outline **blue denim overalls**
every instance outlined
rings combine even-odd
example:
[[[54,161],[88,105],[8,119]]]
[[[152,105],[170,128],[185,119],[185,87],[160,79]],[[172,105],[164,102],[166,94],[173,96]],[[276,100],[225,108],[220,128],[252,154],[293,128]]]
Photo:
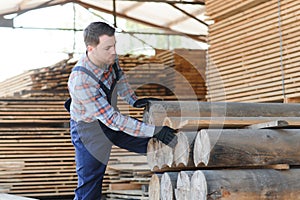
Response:
[[[145,154],[147,153],[147,145],[150,138],[140,138],[132,136],[120,131],[115,131],[109,128],[99,121],[99,120],[88,123],[82,121],[76,122],[71,119],[70,124],[72,142],[75,148],[76,171],[78,176],[78,185],[75,191],[75,200],[100,200],[102,193],[102,184],[104,175],[111,151],[112,145],[115,145],[119,147],[136,153]],[[111,86],[110,90],[100,81],[97,80],[107,97],[108,102],[117,110],[117,94],[115,88],[118,79],[119,71],[114,67],[116,78]],[[87,73],[95,79],[95,75],[92,75],[90,71],[87,72],[85,68],[85,72]],[[82,72],[84,70],[76,68]]]

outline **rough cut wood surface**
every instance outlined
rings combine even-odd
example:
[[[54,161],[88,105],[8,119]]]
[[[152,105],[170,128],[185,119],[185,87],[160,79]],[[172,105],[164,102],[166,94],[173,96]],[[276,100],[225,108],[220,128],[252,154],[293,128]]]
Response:
[[[193,157],[194,149],[194,142],[197,135],[197,132],[180,132],[176,134],[178,138],[178,142],[174,149],[173,164],[174,167],[194,167]]]
[[[149,200],[159,200],[161,196],[160,187],[161,189],[161,178],[163,174],[153,174],[150,181],[149,186]]]
[[[173,149],[159,141],[155,138],[153,138],[148,142],[147,153],[147,159],[149,166],[151,170],[158,170],[163,168],[167,168],[172,166],[174,153],[173,154]]]

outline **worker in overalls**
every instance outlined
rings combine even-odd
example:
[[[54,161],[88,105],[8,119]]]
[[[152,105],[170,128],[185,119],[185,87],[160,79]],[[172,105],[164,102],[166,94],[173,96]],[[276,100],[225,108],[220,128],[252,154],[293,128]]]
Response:
[[[84,40],[86,47],[86,52],[80,59],[71,72],[68,83],[69,94],[72,100],[70,105],[65,105],[70,112],[71,119],[70,123],[72,142],[75,148],[76,171],[78,176],[78,185],[75,191],[75,200],[100,200],[102,192],[102,182],[113,144],[120,147],[136,153],[147,154],[147,144],[150,138],[154,137],[171,147],[175,147],[177,140],[176,131],[166,126],[160,127],[148,124],[131,117],[120,114],[116,107],[116,99],[118,95],[129,104],[139,108],[144,107],[151,98],[138,99],[129,85],[125,75],[119,66],[116,51],[115,29],[107,24],[102,22],[92,22],[84,31]]]

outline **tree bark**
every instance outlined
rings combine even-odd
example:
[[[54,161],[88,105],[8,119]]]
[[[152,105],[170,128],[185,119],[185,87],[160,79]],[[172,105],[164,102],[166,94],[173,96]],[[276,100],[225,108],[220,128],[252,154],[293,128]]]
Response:
[[[186,131],[196,131],[205,128],[212,128],[216,129],[229,128],[246,128],[244,127],[250,128],[251,124],[255,129],[255,125],[265,123],[267,123],[285,120],[287,122],[286,126],[299,128],[300,124],[300,117],[251,117],[245,116],[243,117],[166,117],[163,119],[157,119],[157,121],[163,121],[163,124],[175,129],[180,129]]]
[[[295,200],[300,200],[300,183],[299,179],[300,175],[300,169],[293,169],[284,171],[280,171],[271,169],[257,169],[253,170],[206,170],[196,171],[191,178],[191,200],[204,200],[208,199],[215,200],[225,200],[229,199],[250,200],[256,199],[265,200],[275,199],[288,200],[292,199]]]
[[[154,119],[159,118],[163,118],[167,116],[172,117],[225,117],[223,116],[232,117],[242,117],[246,116],[251,117],[300,117],[300,104],[269,103],[248,103],[226,102],[211,102],[179,101],[151,101],[148,108],[149,113],[149,117]]]
[[[204,165],[212,167],[243,167],[260,166],[280,164],[296,165],[300,165],[300,138],[299,129],[257,129],[259,130],[251,129],[202,129],[196,136],[194,148],[194,162],[196,166]]]

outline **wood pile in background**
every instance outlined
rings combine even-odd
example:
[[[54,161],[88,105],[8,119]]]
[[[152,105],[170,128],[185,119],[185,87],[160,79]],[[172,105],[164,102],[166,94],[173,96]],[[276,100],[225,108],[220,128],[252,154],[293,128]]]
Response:
[[[74,160],[74,150],[70,139],[70,135],[68,126],[69,120],[69,115],[64,109],[62,100],[28,98],[24,99],[16,98],[2,98],[0,101],[0,145],[1,152],[0,159],[0,192],[25,196],[36,197],[48,196],[71,195],[77,183]]]
[[[0,87],[1,89],[0,93],[0,97],[9,97],[13,96],[24,97],[54,97],[63,98],[68,96],[67,85],[67,81],[72,68],[76,63],[68,60],[70,59],[66,59],[52,66],[46,67],[41,68],[27,71],[19,75],[10,78],[0,83]]]
[[[0,98],[0,193],[7,193],[31,197],[60,197],[73,195],[77,184],[77,177],[75,169],[74,149],[71,142],[69,126],[69,113],[66,112],[63,106],[64,100],[56,98],[22,98],[10,97],[10,98]],[[113,146],[107,172],[104,179],[103,188],[103,193],[112,197],[116,196],[128,196],[131,192],[135,192],[133,196],[140,194],[137,199],[141,196],[147,197],[147,190],[151,174],[150,168],[147,164],[146,157],[117,147]],[[123,102],[119,106],[121,113],[126,114],[130,114],[138,119],[142,118],[143,109],[129,109],[127,105]],[[134,188],[127,186],[127,190],[119,188],[124,184],[134,186]]]
[[[200,100],[205,101],[206,90],[204,74],[204,70],[206,66],[206,51],[202,50],[176,49],[172,51],[163,51],[157,50],[156,56],[161,59],[165,66],[166,66],[165,71],[166,77],[164,78],[162,83],[176,96],[180,99],[185,99]]]
[[[155,125],[168,125],[178,130],[178,143],[174,150],[155,139],[151,139],[148,145],[147,159],[150,167],[155,173],[151,178],[149,186],[149,199],[218,199],[281,199],[285,200],[294,199],[300,199],[300,185],[298,181],[300,169],[300,155],[299,151],[300,145],[300,104],[268,103],[207,102],[197,102],[191,101],[179,102],[157,102],[153,101],[145,112],[144,120]],[[231,125],[227,118],[236,120]],[[227,125],[222,123],[227,120]],[[253,118],[257,120],[254,124]]]
[[[207,14],[215,23],[209,27],[209,41],[210,47],[208,51],[209,56],[206,72],[207,100],[213,101],[254,102],[282,102],[290,98],[300,97],[299,89],[300,84],[299,63],[300,59],[299,56],[300,48],[299,44],[300,36],[300,24],[299,15],[300,1],[284,0],[280,1],[274,0],[245,0],[247,1],[234,0],[229,3],[224,1],[206,0],[206,7]]]
[[[202,100],[205,95],[205,85],[201,78],[198,80],[200,76],[195,67],[182,57],[177,55],[175,68],[179,73],[177,79],[173,72],[172,76],[166,72],[167,63],[158,56],[154,56],[150,57],[141,55],[131,55],[120,55],[119,60],[120,66],[124,71],[132,87],[138,96],[173,96],[172,90],[178,94],[180,98],[186,99],[190,98],[185,95],[187,90],[184,86],[192,86],[193,94],[199,95]],[[69,75],[73,67],[77,63],[69,59],[67,59],[51,66],[27,71],[19,75],[10,78],[0,83],[1,90],[0,93],[0,97],[18,96],[23,97],[52,97],[67,98],[68,96],[67,83]],[[203,51],[191,50],[177,50],[180,51],[182,56],[187,56],[191,62],[196,63],[195,65],[205,62],[205,58],[203,58]],[[189,82],[182,86],[182,82],[178,81],[183,74]],[[167,84],[166,83],[166,79],[170,79]],[[171,84],[170,88],[166,87]],[[197,95],[193,97],[197,99]]]

